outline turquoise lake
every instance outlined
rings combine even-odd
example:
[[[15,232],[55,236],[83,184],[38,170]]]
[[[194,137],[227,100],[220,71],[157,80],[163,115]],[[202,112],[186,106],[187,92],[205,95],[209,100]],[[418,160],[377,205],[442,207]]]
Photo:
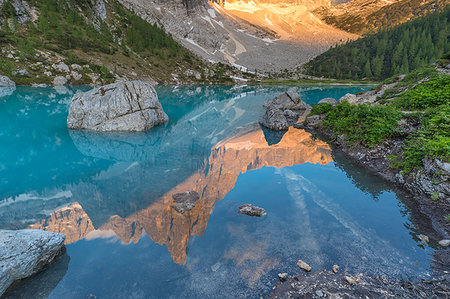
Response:
[[[257,298],[270,295],[280,272],[300,273],[296,260],[302,259],[312,266],[313,272],[339,265],[342,271],[382,274],[394,277],[426,277],[430,272],[430,260],[434,249],[421,244],[417,236],[431,224],[416,221],[413,199],[351,162],[327,143],[302,130],[291,128],[283,134],[275,134],[261,129],[256,120],[264,113],[262,103],[289,88],[285,86],[160,86],[156,88],[163,107],[171,121],[146,133],[96,133],[84,131],[69,131],[65,125],[72,95],[90,87],[30,88],[0,89],[0,229],[32,228],[65,233],[67,254],[48,269],[24,281],[5,298]],[[368,86],[297,86],[297,91],[305,102],[312,105],[326,97],[339,98],[345,94],[368,90]],[[194,209],[181,215],[171,208],[173,193],[196,190],[201,196]],[[260,218],[237,214],[238,209],[244,202],[266,208],[267,216]]]

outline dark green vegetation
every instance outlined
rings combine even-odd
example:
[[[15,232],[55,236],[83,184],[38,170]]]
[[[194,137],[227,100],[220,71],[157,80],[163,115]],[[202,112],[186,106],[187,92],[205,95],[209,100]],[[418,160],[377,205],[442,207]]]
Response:
[[[57,63],[60,56],[67,65],[75,63],[84,66],[81,72],[84,78],[74,83],[79,84],[92,83],[89,74],[98,74],[103,83],[114,81],[116,74],[127,77],[148,78],[164,82],[172,82],[174,73],[183,81],[195,82],[199,81],[226,82],[231,81],[230,77],[225,75],[224,66],[206,64],[178,43],[169,35],[156,25],[150,24],[115,0],[106,2],[106,20],[95,14],[95,1],[87,0],[33,0],[28,3],[39,11],[39,18],[20,25],[15,17],[16,12],[9,1],[5,2],[1,9],[1,17],[4,21],[0,33],[0,44],[15,52],[15,58],[7,58],[4,54],[0,59],[0,73],[10,77],[19,84],[40,83],[50,83],[53,78],[41,75],[45,70],[39,62],[46,64]],[[24,76],[14,73],[19,69],[26,69],[29,74]],[[66,75],[53,70],[53,75]],[[43,61],[44,56],[49,60]]]
[[[411,71],[430,64],[450,50],[449,34],[450,30],[450,5],[441,12],[437,12],[398,26],[392,29],[383,31],[346,44],[334,47],[306,64],[305,69],[308,74],[315,76],[340,79],[350,79],[355,80],[359,79],[380,80],[402,73],[407,73]]]
[[[450,153],[450,75],[438,73],[436,69],[429,67],[409,74],[401,80],[391,79],[384,83],[395,83],[390,89],[386,90],[383,96],[377,100],[375,105],[362,104],[358,105],[351,105],[346,102],[340,103],[334,107],[329,104],[323,104],[317,105],[312,108],[311,114],[325,114],[323,125],[326,129],[331,130],[335,136],[345,134],[345,139],[350,145],[361,144],[367,147],[373,147],[386,140],[403,140],[403,153],[399,156],[391,156],[392,167],[399,168],[406,172],[410,172],[418,169],[423,166],[423,160],[426,156],[430,159],[440,159],[444,161],[449,161]],[[449,64],[450,60],[441,62],[445,65]]]
[[[428,14],[431,11],[441,10],[448,4],[448,0],[402,0],[382,7],[371,12],[367,15],[360,15],[360,3],[356,1],[355,6],[350,6],[347,13],[337,16],[334,15],[327,10],[322,12],[322,19],[327,23],[339,29],[359,35],[372,34],[384,29],[388,29],[403,23],[407,20],[424,16]],[[368,2],[369,6],[372,3]]]

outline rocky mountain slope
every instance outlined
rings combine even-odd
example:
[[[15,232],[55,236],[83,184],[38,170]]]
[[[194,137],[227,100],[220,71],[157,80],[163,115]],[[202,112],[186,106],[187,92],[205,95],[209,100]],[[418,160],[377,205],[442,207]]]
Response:
[[[115,0],[108,1],[98,0],[68,1],[56,0],[4,0],[0,4],[0,74],[8,76],[19,84],[43,83],[59,85],[70,84],[104,84],[123,78],[162,82],[221,82],[232,81],[228,75],[236,74],[230,67],[218,64],[214,65],[202,60],[182,46],[160,28],[145,21]]]
[[[400,24],[415,18],[426,15],[430,12],[442,9],[450,3],[446,0],[352,0],[352,1],[331,7],[321,7],[315,12],[321,16],[322,20],[328,24],[345,31],[360,35],[377,32],[381,29],[389,28]]]

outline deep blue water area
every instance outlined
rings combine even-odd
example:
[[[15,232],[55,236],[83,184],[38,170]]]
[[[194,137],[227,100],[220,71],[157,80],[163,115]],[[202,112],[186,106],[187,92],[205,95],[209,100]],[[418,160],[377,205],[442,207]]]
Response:
[[[269,295],[281,272],[298,273],[297,260],[301,259],[309,263],[315,271],[330,269],[334,263],[351,273],[362,272],[400,277],[423,277],[429,273],[432,248],[422,245],[417,238],[422,225],[415,222],[410,199],[380,179],[358,167],[333,150],[327,143],[302,130],[291,128],[276,142],[271,142],[256,122],[263,112],[262,103],[289,88],[284,86],[157,86],[158,96],[171,122],[144,133],[98,133],[68,130],[65,123],[72,95],[90,87],[30,88],[0,89],[0,229],[32,228],[65,233],[67,254],[48,269],[23,282],[7,294],[7,298],[253,298]],[[367,86],[308,86],[295,86],[303,101],[312,105],[325,97],[339,98],[345,94],[368,90]],[[196,190],[201,196],[190,213],[180,214],[171,207],[173,193]],[[268,215],[260,218],[237,214],[238,209],[245,202],[265,208]]]

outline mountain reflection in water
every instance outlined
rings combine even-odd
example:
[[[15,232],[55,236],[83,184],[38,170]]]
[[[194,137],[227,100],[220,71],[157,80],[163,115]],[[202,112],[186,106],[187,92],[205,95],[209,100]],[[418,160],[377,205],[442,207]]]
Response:
[[[331,149],[325,142],[311,138],[311,134],[299,129],[291,128],[287,131],[279,143],[269,146],[260,127],[252,126],[218,143],[211,149],[211,153],[201,168],[186,180],[172,189],[148,207],[126,217],[115,215],[99,227],[94,227],[93,223],[81,205],[77,202],[54,212],[49,217],[29,226],[29,228],[41,229],[66,234],[66,244],[72,243],[84,238],[96,238],[100,236],[106,236],[117,235],[123,243],[138,243],[144,232],[155,242],[161,245],[166,244],[174,262],[178,264],[186,264],[188,243],[191,236],[195,235],[200,236],[205,232],[209,217],[216,203],[222,199],[234,186],[239,175],[248,171],[265,167],[275,167],[279,168],[307,163],[320,164],[325,165],[332,161]],[[190,190],[195,190],[201,195],[192,211],[180,214],[170,207],[173,203],[172,194]]]

